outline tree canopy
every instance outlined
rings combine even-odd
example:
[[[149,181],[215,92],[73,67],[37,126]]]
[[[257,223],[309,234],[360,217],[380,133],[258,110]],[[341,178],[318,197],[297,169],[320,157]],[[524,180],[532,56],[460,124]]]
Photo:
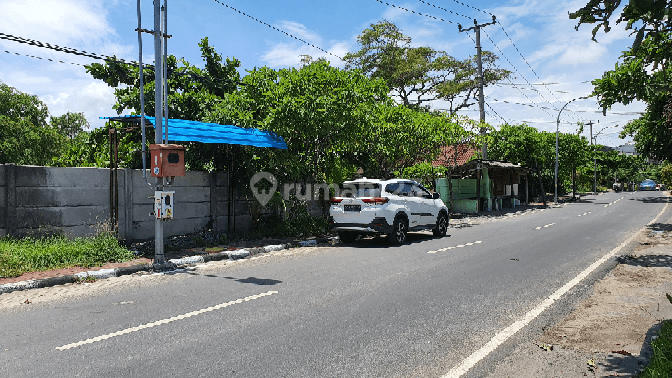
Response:
[[[399,97],[405,106],[415,105],[419,106],[426,102],[440,99],[448,101],[451,115],[460,109],[473,105],[476,98],[478,85],[476,56],[459,60],[442,51],[438,51],[428,47],[412,47],[411,38],[407,36],[391,21],[379,21],[366,29],[356,38],[361,47],[359,51],[346,54],[347,67],[359,69],[368,76],[384,80],[394,94]],[[497,55],[484,50],[482,54],[484,85],[488,86],[509,76],[511,72],[496,67]]]
[[[632,46],[621,55],[621,61],[616,63],[614,70],[605,72],[602,78],[593,81],[594,91],[605,113],[613,104],[620,103],[626,105],[637,100],[646,102],[647,106],[645,114],[639,118],[628,123],[624,128],[621,137],[632,136],[635,142],[635,146],[640,153],[656,160],[672,160],[672,102],[671,87],[672,69],[669,63],[672,56],[672,22],[669,18],[672,1],[652,1],[630,0],[622,9],[615,23],[626,22],[625,29],[633,31],[634,38]],[[614,17],[622,2],[621,0],[591,0],[582,9],[570,14],[570,18],[579,20],[577,30],[583,24],[597,24],[592,31],[594,41],[600,29],[609,32],[611,28],[610,20]]]
[[[36,96],[21,92],[14,88],[0,82],[0,163],[11,163],[25,165],[51,165],[53,158],[59,156],[61,147],[66,140],[57,128],[52,126],[48,123],[49,113],[47,106]]]

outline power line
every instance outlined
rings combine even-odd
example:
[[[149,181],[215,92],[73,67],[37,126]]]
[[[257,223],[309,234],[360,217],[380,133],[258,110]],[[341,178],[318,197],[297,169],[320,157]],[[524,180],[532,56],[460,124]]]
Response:
[[[486,102],[485,104],[501,119],[502,119],[502,122],[503,120],[505,124],[508,124],[508,122],[500,115]]]
[[[469,19],[473,19],[472,17],[466,16],[452,11],[429,3],[422,0],[417,0],[425,4],[436,8],[450,13],[459,16],[464,17]]]
[[[321,51],[337,58],[341,60],[345,60],[343,58],[332,53],[324,49],[306,41],[282,30],[275,27],[254,17],[243,12],[235,8],[223,3],[218,0],[213,0],[216,2],[228,8],[262,24],[277,31],[295,39],[303,43]]]
[[[85,65],[77,63],[61,61],[47,58],[42,58],[42,57],[24,54],[17,53],[4,50],[5,53],[11,54],[19,56],[24,56],[42,60],[44,60],[66,64],[76,65],[84,67]]]
[[[534,101],[530,98],[519,88],[511,81],[508,76],[506,78],[513,87],[517,89],[520,94],[521,94],[531,102],[534,103]],[[472,42],[476,43],[469,33],[467,31],[467,35]],[[552,117],[551,113],[550,113],[545,110],[544,111],[545,113]]]
[[[15,42],[28,44],[36,47],[50,49],[64,53],[78,55],[100,60],[104,60],[108,62],[115,62],[134,66],[138,66],[138,62],[129,61],[105,55],[83,51],[68,47],[64,47],[48,43],[15,36],[2,33],[0,33],[0,39],[4,39]],[[245,83],[223,78],[206,77],[190,72],[173,70],[169,73],[180,76],[190,76],[203,84],[205,80],[215,85],[215,81],[222,83],[226,83],[240,85],[249,85]],[[76,65],[86,67],[86,65],[77,63],[67,62],[31,55],[14,53],[4,50],[5,53],[13,54],[19,56],[23,56],[60,63]],[[151,71],[155,70],[153,65],[144,64],[143,68]]]
[[[543,98],[545,102],[552,106],[551,102],[546,99],[537,89],[532,86],[529,82],[517,69],[503,52],[486,32],[484,30],[484,33],[486,36],[493,44],[501,54],[506,60],[513,68],[526,82],[529,85]],[[556,111],[560,111],[554,107],[550,108],[554,110]]]
[[[437,20],[450,23],[452,24],[453,22],[449,20],[445,20],[437,17],[426,14],[425,14],[411,10],[398,6],[379,0],[374,0],[380,3],[409,12],[419,15],[431,18]]]
[[[523,60],[531,71],[532,71],[537,78],[537,79],[542,80],[539,76],[522,54],[521,52],[515,44],[504,28],[502,24],[498,21],[497,22],[504,33],[510,41]],[[545,85],[543,85],[554,97],[556,101],[560,100],[552,94],[554,93]]]
[[[533,83],[523,84],[525,83],[513,84],[513,85],[523,85],[537,86],[556,85],[563,85],[576,84],[591,83],[592,81],[593,80],[589,80],[585,81],[576,82],[558,83]],[[509,84],[503,83],[500,85],[512,85],[512,84]]]
[[[104,55],[82,51],[72,48],[60,46],[25,38],[15,36],[3,33],[0,33],[0,39],[3,39],[11,41],[30,45],[42,48],[51,49],[57,51],[91,58],[99,60],[114,61],[120,62],[128,64],[138,65],[138,62],[130,61]]]
[[[464,3],[457,0],[451,0],[454,1],[454,2],[466,7],[470,8],[488,15],[493,16],[493,14],[482,10],[472,6]]]

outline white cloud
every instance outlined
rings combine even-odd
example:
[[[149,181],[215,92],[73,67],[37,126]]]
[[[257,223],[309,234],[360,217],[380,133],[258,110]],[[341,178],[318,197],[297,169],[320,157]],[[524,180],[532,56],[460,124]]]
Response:
[[[321,38],[316,33],[309,30],[307,28],[305,25],[292,21],[282,21],[280,24],[280,29],[285,29],[288,33],[312,43],[321,43]]]
[[[67,88],[67,92],[61,92],[55,95],[46,95],[42,99],[47,105],[53,117],[64,114],[68,112],[83,112],[92,127],[98,127],[103,125],[104,121],[100,120],[99,117],[116,115],[116,111],[112,109],[112,105],[115,103],[114,90],[101,81],[97,81],[78,87]]]
[[[301,55],[309,55],[315,60],[321,58],[328,60],[332,66],[343,67],[345,62],[335,56],[342,57],[350,51],[350,43],[343,41],[332,41],[326,45],[321,45],[322,38],[316,33],[310,30],[302,24],[294,22],[284,21],[282,25],[293,33],[296,33],[309,42],[331,53],[326,53],[316,48],[300,42],[292,43],[278,43],[260,57],[270,68],[294,67],[299,66],[301,61]]]
[[[37,0],[0,0],[0,22],[5,33],[27,38],[41,40],[57,44],[88,43],[115,33],[106,20],[106,12],[102,5],[103,1],[73,0],[51,0],[47,1]]]

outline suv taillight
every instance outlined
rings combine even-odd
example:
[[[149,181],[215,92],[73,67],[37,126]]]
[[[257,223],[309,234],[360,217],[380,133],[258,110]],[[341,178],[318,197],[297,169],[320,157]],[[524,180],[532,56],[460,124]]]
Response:
[[[341,202],[342,200],[343,199],[335,198],[332,197],[330,200],[330,203],[331,205],[335,205]]]
[[[365,203],[368,203],[376,205],[383,204],[387,203],[389,201],[388,198],[384,197],[374,197],[372,198],[364,198],[361,200]]]

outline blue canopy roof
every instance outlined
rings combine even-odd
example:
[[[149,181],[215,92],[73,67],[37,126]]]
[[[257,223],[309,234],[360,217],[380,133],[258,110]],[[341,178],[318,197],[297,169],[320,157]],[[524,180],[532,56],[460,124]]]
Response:
[[[281,149],[287,149],[287,146],[282,137],[272,132],[251,128],[243,128],[231,125],[225,125],[177,119],[168,119],[168,139],[175,142],[182,141],[192,141],[206,143],[219,143],[239,145],[246,145],[258,147],[269,147]],[[135,123],[140,123],[140,116],[135,115],[133,116],[99,117],[102,119],[108,119],[128,123],[132,122]],[[146,116],[145,119],[153,125],[155,124],[155,118]]]

